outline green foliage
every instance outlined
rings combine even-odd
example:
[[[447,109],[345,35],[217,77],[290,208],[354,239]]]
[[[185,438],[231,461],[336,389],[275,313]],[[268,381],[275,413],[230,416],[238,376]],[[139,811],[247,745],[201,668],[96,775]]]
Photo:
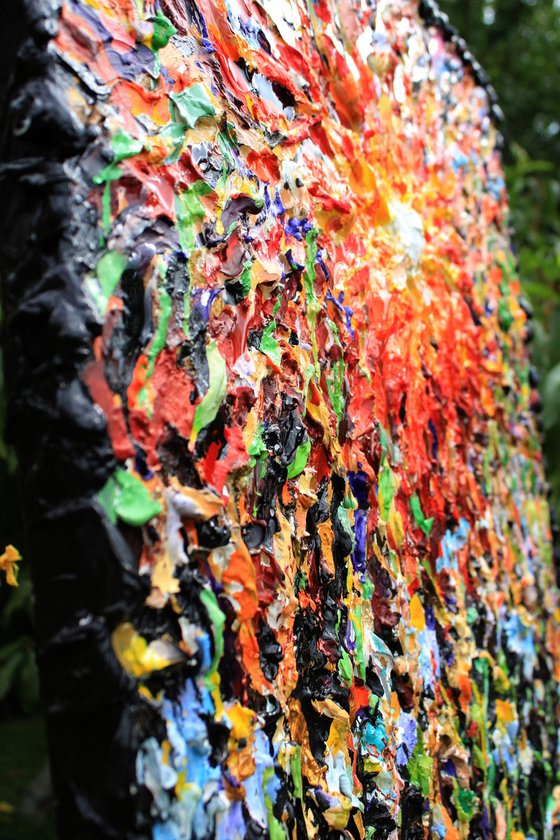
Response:
[[[31,624],[31,587],[28,577],[23,577],[18,588],[11,591],[0,616],[0,690],[0,709],[30,713],[37,712],[39,705],[39,690],[38,673],[35,658],[34,640],[30,632]]]
[[[44,774],[47,750],[44,722],[41,716],[35,715],[0,722],[0,838],[7,840],[55,840],[56,836],[54,821],[52,795],[44,781],[39,788],[41,778]],[[29,801],[32,790],[33,800]]]
[[[16,589],[6,585],[4,576],[0,574],[0,718],[15,713],[31,713],[37,711],[39,704],[39,688],[33,636],[31,583],[25,563]],[[5,392],[3,378],[2,355],[0,350],[0,555],[7,544],[14,544],[23,553],[23,529],[19,497],[17,462],[15,454],[5,441]]]
[[[44,720],[37,713],[39,706],[39,683],[33,634],[32,593],[29,572],[24,561],[19,576],[19,585],[16,589],[8,586],[0,572],[0,837],[12,840],[54,840],[55,834],[52,795],[47,791],[41,803],[30,797],[30,792],[37,789],[37,779],[46,772],[47,754]],[[2,350],[0,346],[0,554],[8,544],[16,545],[25,559],[24,533],[20,501],[17,460],[14,452],[6,442],[5,418],[6,414]],[[0,306],[0,325],[2,325],[2,310]]]
[[[500,104],[505,116],[505,135],[509,145],[516,143],[526,150],[532,159],[558,162],[560,158],[560,118],[557,93],[558,59],[560,52],[560,12],[556,0],[442,0],[439,4],[462,35],[488,75],[497,92]]]
[[[466,40],[495,87],[505,118],[504,122],[506,174],[515,244],[523,287],[535,312],[532,360],[541,377],[542,418],[545,434],[544,447],[547,463],[547,475],[552,491],[551,505],[560,523],[560,113],[557,89],[560,65],[560,3],[554,0],[442,0],[439,5]]]

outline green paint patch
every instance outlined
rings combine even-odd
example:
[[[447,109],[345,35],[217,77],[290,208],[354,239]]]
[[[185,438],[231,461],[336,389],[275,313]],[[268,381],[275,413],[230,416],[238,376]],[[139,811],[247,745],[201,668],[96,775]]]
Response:
[[[479,618],[478,612],[476,608],[470,605],[467,610],[467,621],[469,625],[476,624]]]
[[[491,473],[490,468],[492,457],[492,453],[490,449],[486,449],[484,453],[483,461],[484,488],[486,496],[489,496],[491,489]]]
[[[297,570],[294,578],[294,584],[295,594],[304,589],[308,586],[308,579],[306,574],[302,569]]]
[[[394,496],[394,488],[395,484],[393,472],[387,464],[382,469],[379,481],[379,502],[380,514],[383,520],[387,522],[390,512]]]
[[[215,418],[219,410],[226,392],[227,384],[227,377],[226,362],[220,353],[216,342],[212,341],[206,348],[206,352],[209,372],[209,388],[196,409],[191,436],[191,444],[195,441],[200,431],[211,423]]]
[[[141,153],[144,147],[142,141],[135,138],[130,134],[122,129],[118,129],[111,139],[111,145],[114,152],[114,157],[113,164],[119,163],[125,159],[133,157]]]
[[[273,767],[267,767],[263,772],[263,790],[267,813],[268,830],[270,840],[286,840],[286,833],[283,825],[274,814],[273,804],[274,788],[269,784],[274,780],[275,774]]]
[[[318,236],[318,230],[312,229],[307,233],[305,238],[307,246],[305,264],[306,268],[305,277],[305,287],[307,295],[311,300],[316,298],[313,284],[316,278],[316,270],[315,265],[318,252],[317,240]]]
[[[500,326],[504,332],[508,332],[512,325],[514,320],[508,300],[501,299],[498,304],[498,320]]]
[[[466,823],[470,822],[474,814],[474,809],[476,801],[476,794],[472,791],[468,789],[461,789],[455,780],[453,798],[457,813],[460,821]]]
[[[186,130],[184,125],[172,121],[163,127],[160,134],[165,143],[172,145],[173,149],[165,159],[165,164],[169,164],[177,162],[181,154],[186,135]]]
[[[238,278],[238,282],[241,284],[243,291],[243,299],[247,297],[252,287],[252,280],[251,276],[252,262],[251,260],[246,260],[242,271]]]
[[[118,164],[111,163],[100,172],[93,176],[92,180],[95,185],[107,184],[108,182],[120,179],[122,173]]]
[[[169,98],[174,104],[174,117],[176,122],[181,122],[189,128],[193,129],[201,118],[215,116],[215,109],[210,100],[205,88],[202,84],[198,83],[178,93],[171,93]]]
[[[410,780],[421,792],[423,796],[427,797],[430,792],[430,782],[432,775],[432,771],[433,759],[426,753],[422,739],[422,732],[419,727],[417,731],[418,739],[417,744],[409,761],[407,767],[410,776]]]
[[[388,451],[391,456],[391,442],[389,437],[382,425],[378,423],[379,438],[382,451],[383,455],[387,455]]]
[[[268,456],[268,451],[264,443],[263,438],[264,425],[260,424],[256,431],[252,442],[249,448],[248,452],[251,458],[250,465],[253,469],[257,460],[263,460]]]
[[[112,162],[93,177],[93,183],[97,185],[120,179],[122,172],[118,165],[125,159],[136,156],[142,152],[144,147],[142,142],[136,139],[122,129],[118,129],[111,139],[111,144],[114,154]]]
[[[211,192],[211,187],[201,179],[175,197],[175,209],[178,225],[179,243],[184,253],[190,253],[194,247],[195,243],[195,231],[194,227],[197,220],[203,220],[205,213],[205,208],[200,199],[204,196]]]
[[[331,375],[327,380],[327,388],[331,405],[338,419],[338,424],[340,424],[344,412],[345,404],[343,393],[345,371],[344,360],[340,359],[333,363]]]
[[[146,399],[146,384],[151,378],[154,372],[157,358],[164,347],[167,335],[168,326],[172,311],[172,300],[168,292],[162,286],[159,290],[159,311],[156,331],[153,339],[147,352],[147,365],[145,382],[140,391],[138,399],[141,404],[144,404]],[[151,416],[151,406],[148,410],[148,415]]]
[[[214,643],[214,653],[211,665],[206,677],[211,677],[217,669],[220,660],[223,654],[224,644],[224,635],[225,615],[220,608],[216,597],[213,591],[208,589],[203,589],[200,593],[200,599],[206,610],[212,626]]]
[[[273,334],[276,327],[276,321],[272,320],[264,330],[260,341],[259,350],[269,358],[277,367],[281,367],[281,354],[278,341],[275,339]]]
[[[304,285],[308,302],[308,313],[311,308],[310,326],[314,325],[318,309],[317,299],[314,286],[314,282],[316,278],[316,263],[318,251],[317,240],[319,233],[318,229],[312,229],[306,235],[305,239],[307,247],[305,262]],[[311,322],[313,318],[313,325]]]
[[[289,478],[294,478],[301,474],[305,468],[311,449],[311,442],[309,438],[305,443],[301,444],[296,450],[295,457],[288,467],[287,476]]]
[[[352,492],[350,488],[348,487],[342,503],[345,510],[349,510],[353,511],[357,510],[359,505]]]
[[[303,394],[304,402],[307,402],[309,389],[309,386],[315,372],[315,367],[313,364],[309,363],[304,370],[305,384],[304,382]]]
[[[338,668],[341,675],[347,684],[350,685],[352,684],[353,676],[353,670],[351,661],[349,656],[345,649],[341,647],[341,654],[340,658],[338,662]]]
[[[142,142],[136,139],[122,129],[118,129],[111,139],[111,145],[114,153],[114,157],[112,162],[92,178],[92,182],[96,185],[106,184],[102,196],[102,221],[105,232],[109,229],[111,221],[111,215],[110,211],[111,197],[110,185],[112,181],[116,181],[120,179],[122,171],[119,165],[124,159],[132,157],[142,152],[144,147]]]
[[[362,583],[363,596],[366,601],[368,601],[372,598],[375,588],[372,581],[367,579]]]
[[[149,19],[153,26],[153,33],[151,41],[151,48],[154,53],[168,45],[171,37],[177,33],[177,30],[168,18],[158,9],[156,15]]]
[[[301,764],[301,747],[298,745],[294,745],[290,757],[290,771],[294,788],[295,797],[301,800],[303,797],[302,769]]]
[[[356,649],[355,660],[360,678],[365,681],[366,677],[366,664],[363,646],[363,632],[362,613],[361,606],[357,606],[355,613],[352,617],[352,623],[354,628]]]
[[[100,284],[102,294],[104,298],[105,306],[119,282],[126,267],[128,261],[126,256],[116,251],[109,251],[101,257],[96,266],[96,274]]]
[[[161,506],[151,495],[149,491],[138,477],[124,469],[119,468],[98,495],[98,500],[110,519],[114,523],[119,519],[126,523],[137,527],[145,524],[154,517],[160,514],[162,510]]]
[[[148,351],[148,360],[147,379],[149,379],[153,374],[157,357],[165,345],[168,327],[172,311],[172,300],[169,294],[164,288],[159,288],[159,312],[156,332]]]
[[[415,523],[423,532],[427,536],[429,536],[434,521],[434,517],[427,518],[425,517],[421,507],[419,496],[415,495],[410,498],[410,506],[414,519]]]

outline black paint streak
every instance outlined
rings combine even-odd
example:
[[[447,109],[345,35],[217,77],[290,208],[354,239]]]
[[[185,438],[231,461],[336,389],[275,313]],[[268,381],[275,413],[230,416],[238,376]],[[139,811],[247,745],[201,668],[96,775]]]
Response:
[[[22,478],[28,544],[25,551],[34,583],[38,658],[61,840],[139,840],[150,836],[147,791],[134,792],[136,752],[140,741],[155,728],[150,709],[139,699],[134,680],[123,671],[112,650],[111,633],[116,624],[134,613],[145,598],[145,584],[136,572],[130,547],[98,506],[95,496],[115,467],[104,419],[79,377],[102,327],[80,288],[89,253],[94,251],[95,225],[78,198],[81,185],[77,159],[93,139],[93,132],[79,125],[60,92],[66,86],[62,68],[46,45],[56,32],[60,4],[55,0],[22,0],[1,4],[0,21],[6,37],[1,62],[3,83],[0,101],[2,115],[0,180],[3,198],[0,245],[9,441],[17,450]]]

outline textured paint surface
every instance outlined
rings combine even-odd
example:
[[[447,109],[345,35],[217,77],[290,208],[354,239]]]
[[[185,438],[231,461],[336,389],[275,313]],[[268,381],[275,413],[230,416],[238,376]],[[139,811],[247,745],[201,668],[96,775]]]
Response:
[[[112,628],[112,648],[148,719],[135,755],[135,784],[149,804],[143,835],[159,840],[191,838],[527,838],[552,836],[558,741],[559,615],[525,341],[527,325],[510,248],[504,183],[488,96],[440,28],[423,23],[416,2],[256,0],[63,0],[51,51],[57,61],[59,90],[75,122],[92,130],[86,148],[66,163],[79,211],[88,213],[81,253],[86,293],[104,326],[82,378],[106,420],[117,467],[97,497],[109,521],[128,540],[147,598]]]

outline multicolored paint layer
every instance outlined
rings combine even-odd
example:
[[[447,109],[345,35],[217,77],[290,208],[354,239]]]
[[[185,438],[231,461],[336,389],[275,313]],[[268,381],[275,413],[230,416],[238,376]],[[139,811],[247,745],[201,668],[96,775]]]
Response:
[[[159,722],[146,733],[136,756],[136,787],[148,795],[153,840],[196,838],[552,838],[558,750],[559,615],[539,446],[535,431],[526,344],[528,329],[510,247],[504,183],[489,96],[440,26],[426,24],[412,0],[63,0],[54,50],[63,94],[77,124],[92,132],[87,150],[69,162],[76,203],[90,220],[81,255],[86,290],[104,323],[83,379],[106,419],[117,467],[98,497],[102,509],[131,545],[146,592],[145,603],[117,624],[111,640],[121,668],[135,679],[139,700]]]

